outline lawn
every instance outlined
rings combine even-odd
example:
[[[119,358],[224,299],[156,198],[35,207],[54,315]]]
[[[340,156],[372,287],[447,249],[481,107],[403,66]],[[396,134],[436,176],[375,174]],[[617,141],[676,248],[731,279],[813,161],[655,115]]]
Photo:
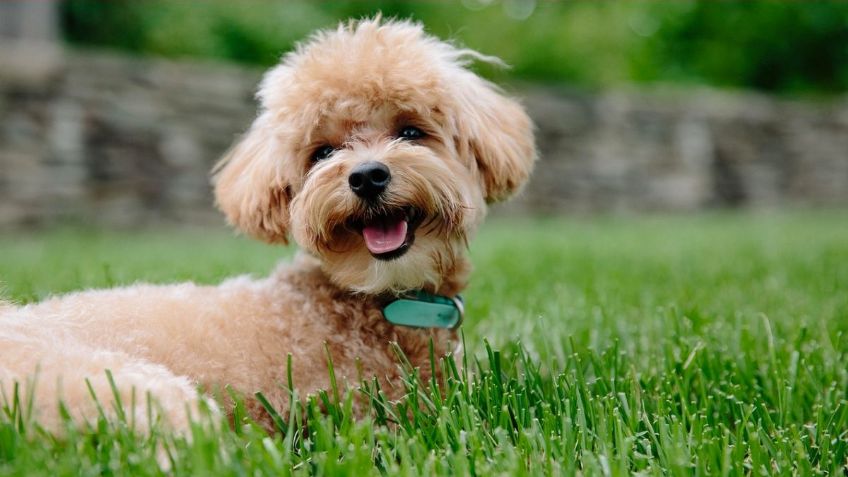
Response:
[[[191,442],[156,431],[151,436],[133,436],[130,423],[97,422],[89,429],[70,428],[64,437],[49,436],[26,418],[25,403],[8,402],[0,418],[0,475],[164,475],[156,463],[169,461],[170,475],[399,475],[649,474],[662,475],[846,474],[848,457],[848,211],[801,211],[664,217],[492,221],[470,245],[477,269],[465,296],[470,314],[464,327],[467,366],[442,361],[449,374],[435,393],[409,376],[409,397],[393,404],[374,396],[374,418],[355,422],[346,414],[350,396],[334,401],[333,393],[315,398],[330,402],[328,413],[318,413],[315,399],[305,404],[308,428],[291,419],[279,435],[269,436],[245,421],[215,432],[208,421],[196,424]],[[125,284],[140,280],[165,282],[189,279],[209,283],[239,272],[263,274],[293,250],[261,245],[220,230],[166,230],[143,232],[96,232],[67,229],[46,233],[0,234],[0,275],[7,297],[26,302],[67,290]]]

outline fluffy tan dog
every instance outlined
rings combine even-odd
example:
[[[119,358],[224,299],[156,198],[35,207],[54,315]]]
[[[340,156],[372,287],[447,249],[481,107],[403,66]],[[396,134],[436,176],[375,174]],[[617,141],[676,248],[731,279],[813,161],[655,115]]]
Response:
[[[418,328],[391,324],[384,316],[384,306],[411,290],[453,298],[465,287],[470,268],[466,255],[467,242],[485,216],[487,204],[510,196],[528,179],[536,156],[531,123],[520,105],[465,68],[470,61],[488,58],[427,36],[417,24],[376,19],[350,23],[331,31],[319,32],[266,74],[258,92],[262,107],[254,124],[213,171],[217,203],[232,225],[267,242],[285,242],[290,233],[302,250],[298,258],[261,280],[238,276],[217,286],[140,284],[118,289],[78,292],[24,307],[0,307],[0,388],[9,397],[13,381],[26,382],[39,372],[34,394],[39,420],[49,426],[59,421],[57,398],[62,398],[75,416],[88,419],[97,413],[84,380],[88,380],[108,411],[114,398],[104,371],[110,369],[124,405],[149,393],[161,406],[160,417],[179,428],[187,424],[186,410],[194,410],[205,397],[196,390],[228,387],[249,397],[261,390],[275,407],[286,409],[289,395],[284,388],[287,355],[293,355],[293,381],[301,395],[328,388],[327,349],[331,354],[338,381],[354,387],[362,377],[377,377],[390,397],[401,392],[397,362],[391,343],[396,343],[426,379],[429,371],[429,343],[432,338],[438,357],[456,350],[456,330],[444,328]],[[264,411],[249,400],[252,417],[267,422]],[[146,411],[142,405],[133,410],[139,423],[146,425]]]

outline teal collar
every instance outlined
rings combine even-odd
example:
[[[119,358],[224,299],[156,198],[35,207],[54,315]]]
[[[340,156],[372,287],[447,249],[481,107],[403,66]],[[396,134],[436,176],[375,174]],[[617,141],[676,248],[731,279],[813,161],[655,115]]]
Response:
[[[430,294],[423,291],[416,291],[408,294],[391,302],[383,308],[383,314],[386,320],[396,325],[419,328],[439,328],[454,329],[460,326],[464,317],[464,306],[462,298],[458,295],[454,298]]]

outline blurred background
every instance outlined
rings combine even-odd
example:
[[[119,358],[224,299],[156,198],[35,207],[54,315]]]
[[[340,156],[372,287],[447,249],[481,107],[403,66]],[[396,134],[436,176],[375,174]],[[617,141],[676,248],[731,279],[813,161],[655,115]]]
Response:
[[[621,2],[520,0],[404,1],[324,1],[6,0],[0,2],[0,228],[33,227],[69,222],[110,226],[137,226],[155,223],[206,224],[223,222],[213,208],[207,172],[257,112],[253,94],[262,71],[314,29],[334,26],[340,19],[376,14],[420,20],[431,33],[503,59],[512,67],[503,71],[482,67],[477,72],[500,83],[523,100],[536,122],[541,158],[537,173],[523,196],[503,209],[506,213],[569,214],[688,211],[731,208],[831,207],[848,204],[848,2],[708,1]]]

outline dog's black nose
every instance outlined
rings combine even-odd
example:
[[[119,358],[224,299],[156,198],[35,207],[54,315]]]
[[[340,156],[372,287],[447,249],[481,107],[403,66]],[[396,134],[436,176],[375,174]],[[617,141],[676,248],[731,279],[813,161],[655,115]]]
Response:
[[[381,162],[374,161],[370,161],[360,164],[354,168],[349,176],[349,183],[351,190],[363,199],[373,199],[383,192],[391,180],[391,176],[389,168]]]

